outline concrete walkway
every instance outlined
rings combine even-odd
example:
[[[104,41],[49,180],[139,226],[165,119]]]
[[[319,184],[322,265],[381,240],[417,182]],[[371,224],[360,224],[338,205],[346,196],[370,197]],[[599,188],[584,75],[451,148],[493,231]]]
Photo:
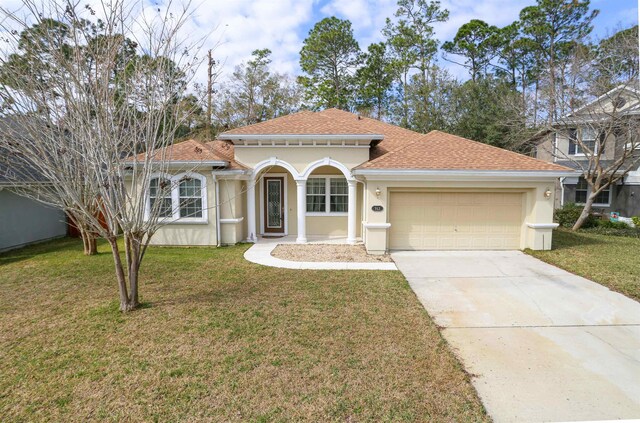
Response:
[[[295,243],[295,237],[285,237],[281,238],[262,238],[245,252],[244,256],[247,261],[267,266],[290,269],[309,270],[397,270],[396,264],[387,262],[373,263],[343,262],[301,262],[285,260],[274,257],[271,254],[278,244],[286,244]],[[345,243],[345,241],[340,239],[335,239],[331,240],[319,240],[310,242],[319,244],[334,243]]]
[[[600,285],[562,270],[519,252],[402,252],[391,254],[394,260],[429,313],[443,329],[444,336],[473,377],[473,382],[488,412],[496,422],[516,421],[521,422],[633,419],[640,419],[640,304]]]

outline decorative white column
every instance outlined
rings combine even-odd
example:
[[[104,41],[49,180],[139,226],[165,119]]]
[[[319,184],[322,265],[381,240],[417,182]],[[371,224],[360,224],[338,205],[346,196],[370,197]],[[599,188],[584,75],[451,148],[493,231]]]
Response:
[[[306,180],[296,180],[297,190],[297,236],[296,243],[307,243],[306,232]]]
[[[357,182],[354,180],[348,180],[348,218],[347,239],[347,243],[352,244],[356,244],[356,210],[357,188]]]
[[[255,179],[252,179],[247,182],[247,221],[248,229],[247,240],[250,242],[257,242],[256,225],[256,209],[255,186],[257,182]]]

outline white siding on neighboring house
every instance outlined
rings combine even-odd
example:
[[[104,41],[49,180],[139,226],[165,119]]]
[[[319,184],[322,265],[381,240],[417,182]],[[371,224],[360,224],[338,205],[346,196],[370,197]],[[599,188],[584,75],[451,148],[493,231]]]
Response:
[[[17,248],[32,243],[65,236],[67,232],[67,227],[65,215],[62,211],[47,207],[30,199],[19,196],[5,188],[0,191],[0,251]]]

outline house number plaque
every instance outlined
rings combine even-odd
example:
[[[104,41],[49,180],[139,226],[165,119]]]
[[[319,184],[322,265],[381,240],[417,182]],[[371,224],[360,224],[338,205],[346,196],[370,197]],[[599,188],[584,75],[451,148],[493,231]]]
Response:
[[[379,205],[376,205],[372,206],[372,211],[375,212],[382,212],[384,210],[383,206]]]

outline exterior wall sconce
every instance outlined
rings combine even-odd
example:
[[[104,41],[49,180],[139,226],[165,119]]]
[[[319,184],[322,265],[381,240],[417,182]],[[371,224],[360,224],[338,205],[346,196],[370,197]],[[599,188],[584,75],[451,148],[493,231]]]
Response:
[[[544,197],[547,199],[549,199],[551,197],[552,193],[550,189],[548,187],[544,193]]]
[[[377,198],[379,198],[381,194],[381,191],[379,187],[377,187],[375,191],[375,194]]]

